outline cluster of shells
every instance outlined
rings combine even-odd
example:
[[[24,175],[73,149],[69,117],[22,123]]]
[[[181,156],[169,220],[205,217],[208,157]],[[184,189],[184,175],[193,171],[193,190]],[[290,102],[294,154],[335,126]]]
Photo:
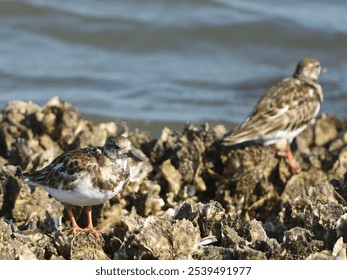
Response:
[[[123,122],[112,122],[95,125],[81,117],[75,107],[68,103],[55,98],[42,107],[29,102],[11,101],[0,113],[0,259],[346,259],[347,227],[347,122],[332,116],[323,115],[296,139],[294,154],[302,170],[299,174],[292,174],[285,159],[278,156],[271,147],[252,146],[235,149],[223,147],[220,141],[226,130],[223,126],[210,127],[206,124],[199,126],[188,124],[179,132],[164,128],[159,139],[152,139],[150,133],[136,130],[132,133]],[[121,193],[102,205],[93,207],[93,218],[96,228],[106,231],[100,243],[91,233],[85,232],[73,236],[63,205],[40,188],[32,189],[22,181],[22,172],[34,170],[44,167],[63,151],[90,146],[101,146],[109,135],[126,135],[145,160],[137,165],[131,162],[131,182]],[[80,215],[78,223],[82,226],[86,223],[84,215]],[[75,208],[77,215],[82,209]]]

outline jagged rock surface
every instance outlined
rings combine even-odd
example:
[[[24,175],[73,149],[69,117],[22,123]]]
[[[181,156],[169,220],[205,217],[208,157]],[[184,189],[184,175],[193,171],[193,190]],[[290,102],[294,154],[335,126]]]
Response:
[[[252,146],[226,149],[220,141],[226,129],[221,125],[211,128],[206,124],[199,126],[189,124],[180,132],[164,128],[159,139],[152,139],[149,133],[136,130],[131,133],[126,125],[113,122],[95,125],[81,117],[75,107],[68,103],[55,98],[42,107],[29,102],[11,101],[0,113],[0,259],[346,259],[347,227],[347,211],[346,207],[347,191],[347,122],[332,116],[322,115],[316,122],[297,137],[294,155],[303,170],[299,175],[292,174],[285,159],[277,156],[270,147]],[[102,205],[94,207],[93,212],[96,227],[106,232],[98,243],[90,232],[73,235],[61,203],[48,195],[42,188],[32,189],[21,181],[21,171],[35,170],[45,166],[63,151],[82,147],[102,145],[108,136],[121,134],[129,138],[144,160],[140,165],[131,165],[131,182],[121,193]],[[79,223],[85,222],[82,214]]]

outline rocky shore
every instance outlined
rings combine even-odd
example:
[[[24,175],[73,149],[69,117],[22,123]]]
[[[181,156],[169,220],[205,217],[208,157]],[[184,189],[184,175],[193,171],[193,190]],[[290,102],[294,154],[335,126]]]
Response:
[[[233,149],[223,147],[220,141],[227,129],[222,125],[211,127],[206,123],[200,126],[188,124],[179,132],[165,127],[158,139],[153,139],[149,132],[137,130],[130,131],[126,124],[111,122],[96,125],[80,116],[76,108],[56,97],[42,107],[32,103],[12,101],[0,112],[0,259],[200,259],[346,259],[347,227],[347,121],[333,116],[322,115],[316,122],[297,137],[294,149],[294,156],[303,171],[296,175],[291,172],[285,158],[278,157],[271,147],[250,146]],[[91,233],[80,233],[73,237],[63,205],[40,188],[32,189],[22,181],[21,172],[42,168],[64,151],[84,147],[102,145],[108,136],[121,134],[128,137],[145,160],[139,165],[132,165],[131,170],[133,175],[130,185],[107,203],[93,208],[93,217],[96,228],[106,231],[99,243]],[[83,227],[85,215],[81,215],[78,223]],[[76,208],[77,214],[82,210]]]

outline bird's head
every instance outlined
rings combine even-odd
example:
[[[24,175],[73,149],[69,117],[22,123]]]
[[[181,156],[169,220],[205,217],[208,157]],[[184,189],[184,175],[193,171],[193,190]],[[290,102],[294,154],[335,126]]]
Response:
[[[317,80],[319,75],[323,72],[323,68],[321,66],[319,61],[313,58],[307,57],[309,58],[303,58],[298,64],[294,74],[294,77],[299,78],[306,78],[314,80]]]
[[[120,136],[115,136],[117,137],[112,136],[107,139],[103,148],[103,150],[104,154],[110,158],[115,159],[125,159],[129,157],[133,158],[136,161],[142,161],[141,157],[140,157],[132,150],[131,143],[126,137]]]

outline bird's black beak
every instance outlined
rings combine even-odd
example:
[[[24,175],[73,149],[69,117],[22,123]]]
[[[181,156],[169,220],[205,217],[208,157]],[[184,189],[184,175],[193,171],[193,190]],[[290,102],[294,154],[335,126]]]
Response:
[[[142,162],[143,160],[142,158],[137,155],[134,151],[130,150],[128,153],[128,156],[132,158],[136,161],[138,161]]]

